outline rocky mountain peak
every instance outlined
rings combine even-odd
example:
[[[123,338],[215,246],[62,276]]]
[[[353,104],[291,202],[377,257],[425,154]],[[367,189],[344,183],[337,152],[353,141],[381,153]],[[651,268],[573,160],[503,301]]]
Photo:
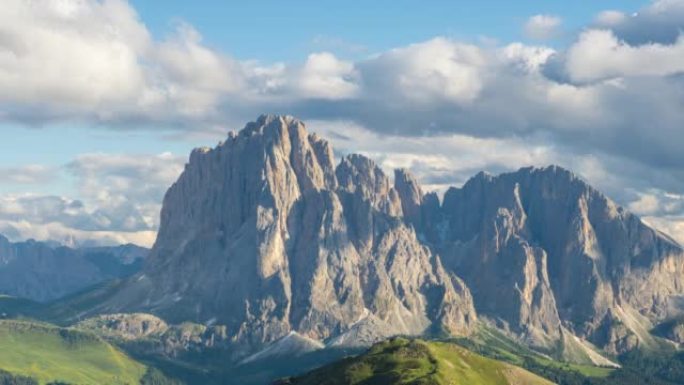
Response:
[[[406,220],[418,230],[422,230],[423,224],[422,203],[423,205],[423,192],[416,178],[405,168],[395,169],[394,176],[394,186],[400,198],[403,214]]]
[[[353,154],[347,156],[342,159],[336,170],[336,174],[341,188],[344,192],[354,195],[358,203],[365,202],[369,202],[374,210],[377,210],[393,216],[401,216],[401,204],[397,192],[393,187],[389,178],[379,166],[369,158],[365,156],[357,154]]]
[[[367,194],[377,194],[382,195],[387,193],[391,187],[389,179],[383,171],[374,161],[367,157],[359,154],[352,154],[342,158],[340,164],[338,165],[336,173],[341,186],[349,192],[353,192],[357,189],[363,189],[367,191]]]
[[[346,156],[335,168],[332,148],[328,142],[314,134],[309,134],[301,121],[287,116],[263,115],[215,148],[195,150],[182,174],[164,198],[159,234],[144,273],[132,281],[107,305],[108,309],[145,311],[159,315],[170,322],[191,321],[226,325],[236,355],[250,353],[293,332],[318,341],[346,341],[355,345],[353,336],[362,336],[367,343],[395,334],[421,334],[429,330],[446,330],[460,334],[470,332],[476,319],[469,291],[458,278],[445,271],[437,255],[421,244],[415,231],[402,220],[402,203],[397,190],[385,173],[369,158],[359,155]],[[420,191],[417,182],[411,178],[405,185]],[[415,212],[419,203],[406,201]]]
[[[561,167],[526,168],[496,176],[480,173],[459,188],[449,188],[441,203],[436,193],[424,194],[417,180],[407,170],[395,170],[393,182],[377,164],[364,155],[347,155],[335,167],[332,147],[327,141],[307,132],[304,123],[290,116],[263,115],[214,149],[194,150],[182,175],[165,195],[158,238],[143,274],[133,278],[101,311],[148,311],[170,322],[188,321],[224,325],[236,356],[245,357],[293,333],[324,344],[366,344],[391,335],[443,331],[460,335],[470,333],[480,318],[534,347],[555,355],[590,348],[586,340],[615,354],[630,349],[646,340],[641,331],[684,311],[679,300],[684,293],[684,251],[571,173]]]

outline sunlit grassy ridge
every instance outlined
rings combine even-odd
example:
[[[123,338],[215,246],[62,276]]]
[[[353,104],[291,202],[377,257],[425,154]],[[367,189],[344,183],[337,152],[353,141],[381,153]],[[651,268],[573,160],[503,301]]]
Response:
[[[316,370],[300,377],[284,380],[282,384],[305,385],[372,385],[376,384],[447,385],[510,385],[514,384],[541,385],[552,384],[546,380],[515,366],[480,356],[452,343],[436,342],[399,338],[395,338],[376,345],[366,353],[354,358],[349,358]]]
[[[100,385],[111,384],[139,384],[147,369],[145,366],[135,361],[116,348],[93,335],[75,330],[55,327],[50,325],[20,321],[0,320],[0,368],[9,372],[34,378],[41,384],[58,381],[81,385],[94,384]]]

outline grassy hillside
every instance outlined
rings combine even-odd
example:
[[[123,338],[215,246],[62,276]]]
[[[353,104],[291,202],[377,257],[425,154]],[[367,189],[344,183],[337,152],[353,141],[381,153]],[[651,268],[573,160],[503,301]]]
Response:
[[[482,326],[472,337],[454,340],[454,342],[465,347],[470,350],[491,358],[520,366],[559,383],[566,384],[584,383],[589,379],[602,379],[610,376],[614,368],[572,363],[555,360],[540,354],[514,341],[495,329]]]
[[[535,352],[517,343],[494,329],[483,327],[474,335],[468,338],[454,340],[454,342],[485,356],[517,365],[548,379],[560,385],[612,385],[616,384],[625,385],[679,385],[684,384],[684,352],[678,352],[671,350],[636,350],[616,358],[620,364],[620,368],[611,368],[569,363],[555,360]]]
[[[384,384],[439,385],[443,384],[456,385],[508,385],[513,384],[542,385],[551,384],[551,382],[515,366],[480,356],[452,343],[440,342],[427,342],[420,340],[411,340],[403,338],[395,338],[378,344],[363,355],[346,359],[313,371],[300,377],[281,380],[280,384],[303,385],[350,385],[361,384],[365,385]]]
[[[18,375],[32,377],[41,384],[56,381],[82,385],[93,384],[139,384],[147,372],[147,367],[133,360],[119,350],[95,336],[87,333],[53,326],[22,321],[1,320],[0,325],[0,369]]]

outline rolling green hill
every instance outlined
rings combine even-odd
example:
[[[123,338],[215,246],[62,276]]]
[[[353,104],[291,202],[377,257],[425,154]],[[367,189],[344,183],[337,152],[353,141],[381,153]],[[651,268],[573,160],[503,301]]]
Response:
[[[364,354],[356,357],[346,359],[313,371],[300,377],[285,379],[278,383],[285,385],[378,385],[382,384],[441,385],[510,385],[514,384],[543,385],[552,383],[519,367],[487,358],[471,352],[455,344],[443,342],[428,342],[416,339],[394,338],[387,341],[377,344]]]
[[[97,385],[142,384],[147,379],[160,377],[159,373],[150,370],[144,365],[132,359],[118,349],[94,335],[80,331],[31,322],[12,320],[0,320],[0,369],[15,375],[31,377],[41,384],[59,381],[71,384],[86,385],[90,384]]]

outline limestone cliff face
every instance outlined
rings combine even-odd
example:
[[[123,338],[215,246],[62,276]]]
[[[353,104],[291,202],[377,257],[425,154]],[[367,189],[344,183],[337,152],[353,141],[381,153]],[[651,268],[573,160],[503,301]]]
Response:
[[[108,304],[109,309],[143,310],[158,314],[169,322],[192,321],[225,325],[232,344],[249,352],[294,332],[312,339],[345,341],[350,336],[364,335],[368,342],[394,334],[420,334],[433,330],[444,330],[456,334],[469,333],[476,318],[470,293],[461,280],[445,271],[438,257],[419,241],[414,229],[403,220],[403,203],[397,190],[386,175],[370,159],[357,155],[346,157],[336,168],[330,144],[313,134],[308,134],[302,122],[287,116],[263,116],[213,149],[200,149],[193,152],[184,172],[164,197],[159,234],[144,271]]]
[[[472,290],[477,311],[497,321],[499,325],[520,335],[536,347],[553,349],[565,329],[614,353],[625,351],[647,342],[643,335],[651,325],[682,311],[678,307],[683,290],[684,266],[682,249],[673,241],[642,223],[639,218],[627,212],[568,171],[553,166],[541,169],[528,168],[494,177],[482,173],[473,178],[460,189],[453,188],[446,193],[441,209],[443,232],[436,244],[448,269],[460,274]]]
[[[441,201],[435,193],[425,193],[407,170],[396,170],[392,181],[372,160],[360,155],[345,156],[336,166],[330,143],[306,131],[303,122],[288,116],[263,116],[213,149],[195,149],[182,175],[165,195],[158,238],[143,272],[130,280],[116,296],[102,305],[99,312],[136,311],[151,312],[172,323],[188,321],[225,327],[225,341],[243,357],[291,335],[336,346],[364,346],[388,335],[445,332],[458,335],[471,333],[478,315],[536,348],[552,353],[563,352],[564,346],[586,340],[614,354],[654,342],[648,331],[658,323],[684,313],[681,299],[684,292],[684,252],[674,241],[652,229],[569,172],[558,167],[528,168],[494,177],[481,172],[460,188],[451,188]]]

